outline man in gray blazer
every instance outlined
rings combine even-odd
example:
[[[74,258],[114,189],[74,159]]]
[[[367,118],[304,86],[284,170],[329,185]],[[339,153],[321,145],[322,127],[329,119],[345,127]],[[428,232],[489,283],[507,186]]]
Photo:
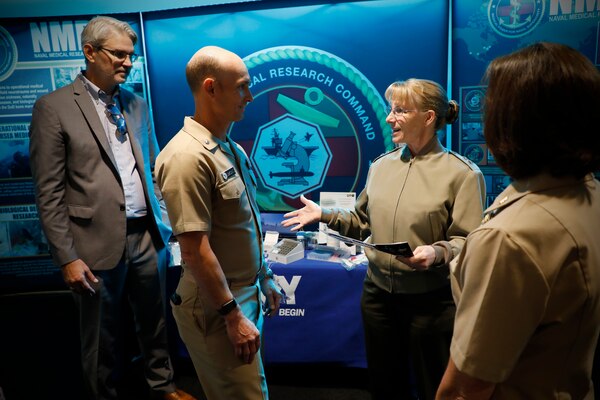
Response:
[[[153,396],[173,400],[194,398],[173,386],[173,373],[167,347],[165,286],[166,250],[165,245],[171,234],[161,195],[153,176],[154,159],[158,152],[158,146],[150,120],[147,104],[143,99],[118,86],[126,80],[136,56],[133,51],[138,37],[127,23],[108,17],[96,17],[90,21],[82,32],[81,39],[86,67],[73,83],[40,98],[34,106],[30,130],[30,155],[39,215],[55,264],[60,267],[65,282],[72,290],[80,312],[80,327],[83,369],[87,387],[93,399],[116,399],[123,340],[123,306],[130,306],[135,321],[137,338],[145,363],[145,376]]]

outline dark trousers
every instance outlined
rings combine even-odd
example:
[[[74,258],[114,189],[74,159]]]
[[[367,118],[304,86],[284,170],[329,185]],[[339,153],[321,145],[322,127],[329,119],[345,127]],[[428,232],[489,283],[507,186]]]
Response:
[[[419,294],[391,294],[379,288],[367,278],[364,283],[361,301],[361,306],[365,335],[367,360],[372,398],[375,400],[414,399],[426,400],[433,399],[449,360],[449,350],[452,334],[455,310],[449,286],[431,292]]]
[[[166,249],[157,252],[145,224],[137,222],[128,224],[127,241],[123,257],[114,269],[93,272],[100,282],[94,285],[95,295],[74,295],[80,311],[80,327],[83,370],[85,382],[92,399],[117,399],[117,383],[122,373],[126,328],[131,325],[124,325],[124,313],[133,315],[136,337],[144,360],[146,381],[153,392],[173,392],[175,389],[172,383],[173,373],[168,352],[165,310]],[[132,313],[125,313],[124,307],[129,307]]]

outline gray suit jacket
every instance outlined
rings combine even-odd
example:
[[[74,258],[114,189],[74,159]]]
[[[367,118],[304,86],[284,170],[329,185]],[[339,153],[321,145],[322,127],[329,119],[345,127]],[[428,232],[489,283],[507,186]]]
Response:
[[[36,201],[40,218],[55,264],[60,266],[80,258],[93,270],[104,270],[114,268],[123,255],[126,233],[125,199],[120,176],[104,130],[94,105],[81,80],[77,78],[74,82],[38,99],[34,105],[30,130],[30,158],[36,193]],[[121,88],[120,98],[137,167],[140,173],[147,205],[150,224],[149,228],[157,249],[163,248],[171,233],[162,197],[153,176],[154,161],[159,149],[150,120],[147,104],[143,99]]]

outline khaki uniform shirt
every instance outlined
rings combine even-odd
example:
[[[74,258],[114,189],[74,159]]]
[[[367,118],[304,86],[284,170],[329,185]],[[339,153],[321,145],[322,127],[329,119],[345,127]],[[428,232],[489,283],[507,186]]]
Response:
[[[600,329],[600,183],[590,175],[584,179],[558,178],[541,175],[530,179],[515,182],[503,192],[486,212],[487,222],[468,236],[464,250],[452,265],[452,289],[458,306],[450,355],[459,370],[473,377],[497,383],[493,399],[593,399],[590,379],[595,346]]]
[[[256,191],[257,181],[252,171],[250,162],[242,148],[231,140],[224,142],[216,138],[205,128],[189,117],[185,117],[183,128],[172,139],[157,157],[157,176],[166,205],[174,235],[194,231],[210,232],[210,246],[215,254],[228,281],[235,284],[249,283],[255,280],[263,264],[262,239],[259,210],[256,201]]]
[[[415,271],[386,253],[365,249],[369,262],[368,277],[380,288],[392,293],[421,293],[433,291],[449,284],[447,263],[459,253],[469,232],[480,225],[485,197],[485,185],[483,176],[478,167],[467,159],[442,147],[436,135],[419,154],[412,156],[407,146],[398,148],[376,159],[370,167],[365,187],[359,196],[354,210],[334,209],[323,209],[321,221],[344,235],[376,243],[407,241],[413,249],[420,245],[436,245],[436,264],[427,271]]]

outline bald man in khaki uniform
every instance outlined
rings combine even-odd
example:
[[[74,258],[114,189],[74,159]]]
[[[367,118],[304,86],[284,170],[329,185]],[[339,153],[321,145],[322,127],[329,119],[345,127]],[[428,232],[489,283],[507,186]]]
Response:
[[[226,136],[231,123],[242,119],[245,107],[253,99],[249,89],[250,78],[243,61],[233,53],[217,47],[211,46],[200,49],[189,62],[186,69],[186,76],[194,97],[196,107],[194,116],[185,118],[183,127],[165,147],[157,160],[157,175],[164,197],[173,231],[181,245],[183,264],[183,275],[176,291],[182,301],[172,309],[181,336],[188,349],[207,399],[268,400],[268,391],[259,350],[262,319],[259,290],[265,295],[269,309],[275,314],[281,300],[281,294],[274,284],[272,275],[263,258],[259,209],[255,199],[257,183],[246,155],[240,146]]]

